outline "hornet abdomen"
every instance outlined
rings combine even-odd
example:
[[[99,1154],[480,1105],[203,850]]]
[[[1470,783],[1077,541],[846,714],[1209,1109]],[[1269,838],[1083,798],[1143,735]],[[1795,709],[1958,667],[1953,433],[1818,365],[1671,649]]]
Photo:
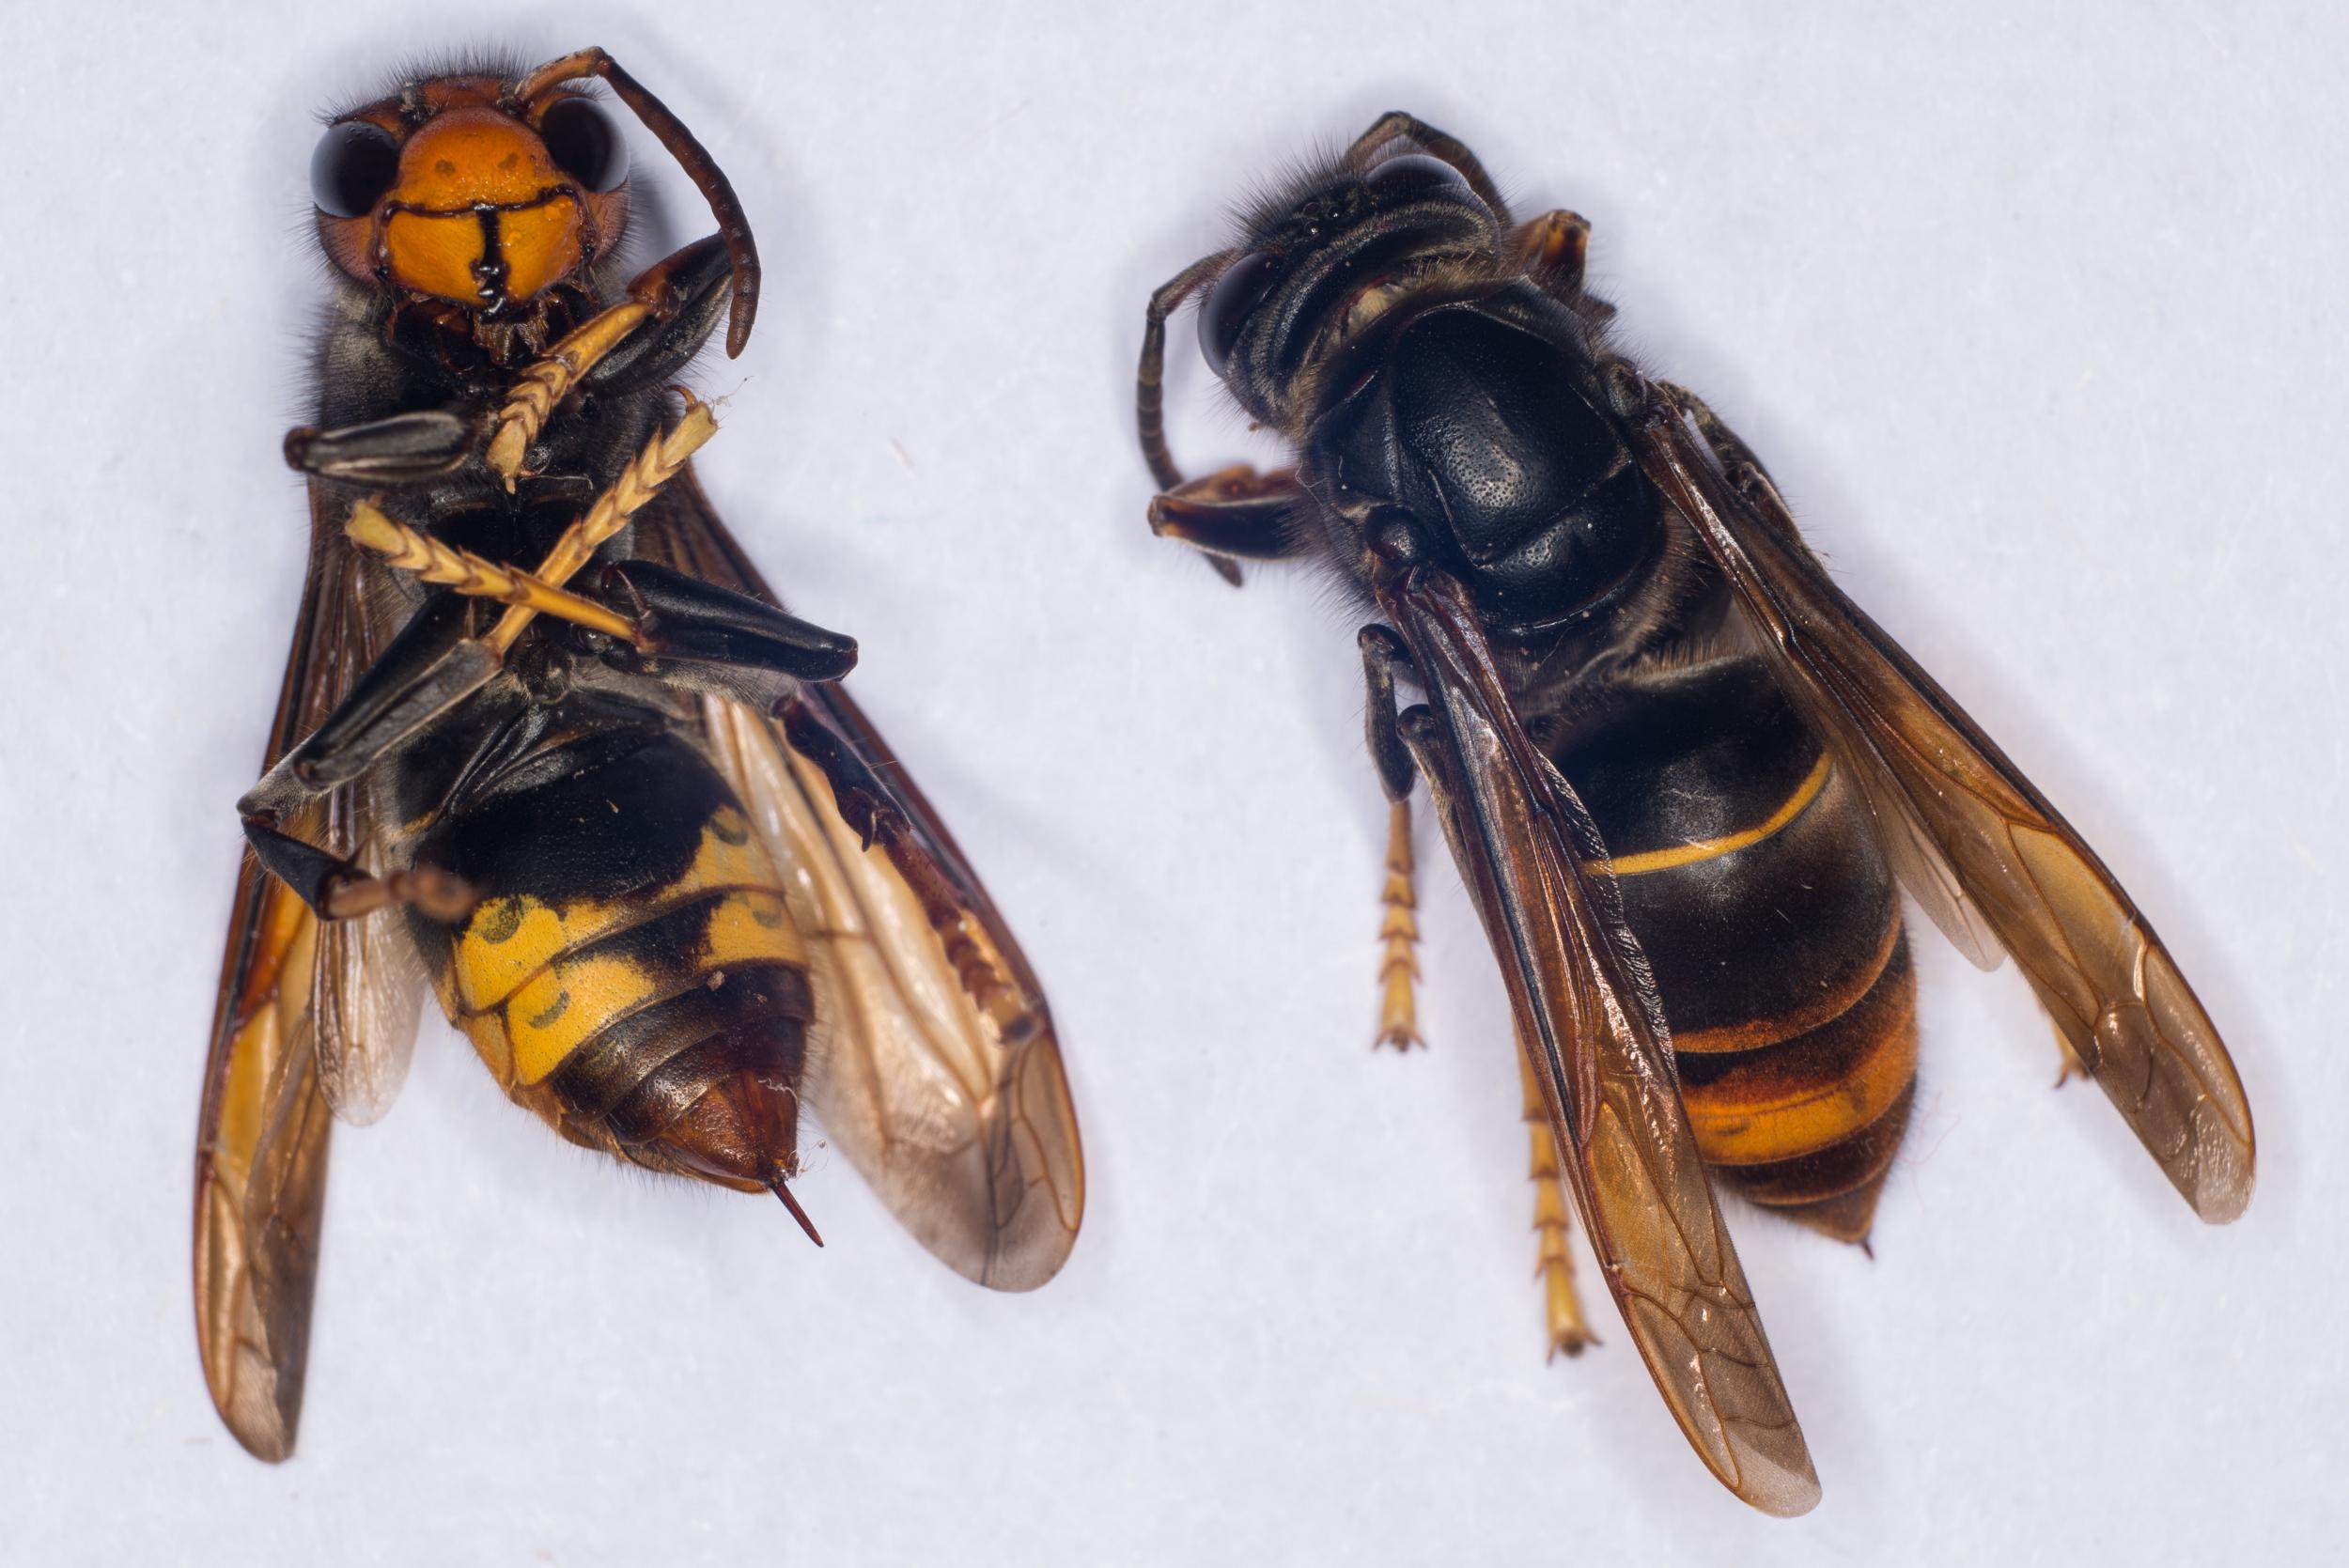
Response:
[[[651,1167],[754,1189],[794,1171],[798,1081],[813,1011],[806,948],[787,911],[783,877],[739,803],[697,746],[665,728],[592,725],[513,765],[493,791],[440,820],[419,851],[486,895],[460,924],[423,942],[443,1006],[510,1095],[574,1141]]]
[[[1865,803],[1753,658],[1735,658],[1640,677],[1619,688],[1620,700],[1569,736],[1557,759],[1587,804],[1610,854],[1626,917],[1649,961],[1671,1025],[1682,1094],[1702,1154],[1716,1174],[1754,1201],[1843,1240],[1862,1240],[1912,1107],[1917,1057],[1914,983],[1894,881],[1873,837]]]

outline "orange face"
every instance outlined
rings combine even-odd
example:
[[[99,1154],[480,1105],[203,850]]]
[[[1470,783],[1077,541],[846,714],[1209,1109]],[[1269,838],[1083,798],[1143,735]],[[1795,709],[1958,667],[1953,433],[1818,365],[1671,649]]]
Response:
[[[618,133],[589,99],[571,93],[550,93],[534,104],[500,103],[501,84],[490,78],[447,78],[345,117],[330,128],[312,161],[313,190],[324,248],[337,266],[355,278],[489,313],[524,306],[552,286],[575,275],[617,241],[628,212],[625,151]]]

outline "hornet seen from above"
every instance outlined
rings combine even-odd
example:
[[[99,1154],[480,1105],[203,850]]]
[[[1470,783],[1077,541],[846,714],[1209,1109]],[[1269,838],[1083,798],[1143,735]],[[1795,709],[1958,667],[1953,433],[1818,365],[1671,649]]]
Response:
[[[1820,1495],[1812,1461],[1714,1195],[1717,1183],[1837,1238],[1863,1243],[1916,1094],[1915,987],[1900,888],[1978,965],[2015,957],[2079,1069],[2101,1085],[2180,1193],[2205,1221],[2235,1219],[2253,1186],[2252,1118],[2219,1035],[2146,921],[2095,855],[1947,693],[1832,582],[1757,458],[1694,394],[1646,377],[1610,343],[1610,306],[1584,287],[1585,223],[1568,211],[1517,222],[1480,163],[1457,140],[1400,113],[1247,213],[1237,243],[1184,270],[1149,302],[1137,392],[1141,445],[1159,486],[1153,529],[1202,550],[1235,582],[1242,561],[1311,560],[1340,578],[1362,608],[1369,752],[1391,801],[1381,1041],[1414,1044],[1415,921],[1408,799],[1423,779],[1502,970],[1520,1046],[1551,1348],[1573,1353],[1588,1342],[1564,1249],[1569,1195],[1629,1333],[1688,1441],[1731,1491],[1770,1514],[1804,1513]],[[1294,451],[1294,467],[1185,477],[1171,457],[1161,420],[1166,321],[1194,298],[1201,351],[1242,411]],[[1398,680],[1424,694],[1398,712]]]

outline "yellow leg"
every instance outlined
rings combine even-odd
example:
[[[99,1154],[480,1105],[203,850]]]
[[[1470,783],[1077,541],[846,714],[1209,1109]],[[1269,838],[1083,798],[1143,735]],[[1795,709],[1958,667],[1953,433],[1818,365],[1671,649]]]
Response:
[[[1597,1342],[1587,1328],[1574,1290],[1568,1243],[1568,1205],[1562,1183],[1557,1140],[1531,1066],[1521,1049],[1517,1051],[1524,1095],[1523,1118],[1530,1135],[1531,1176],[1536,1187],[1534,1229],[1537,1235],[1538,1273],[1543,1282],[1549,1359],[1562,1352],[1572,1358]]]
[[[560,536],[534,576],[559,589],[611,538],[683,468],[689,457],[715,432],[716,427],[708,406],[687,395],[685,414],[674,429],[654,436],[595,504]],[[511,607],[483,640],[502,658],[537,613],[536,605],[521,602]]]
[[[1392,802],[1379,937],[1384,948],[1378,972],[1383,991],[1378,1033],[1375,1045],[1391,1045],[1401,1052],[1423,1043],[1416,1025],[1415,985],[1420,973],[1415,954],[1418,939],[1408,799]]]
[[[352,542],[382,557],[390,567],[412,573],[424,582],[451,586],[459,594],[491,599],[568,620],[629,643],[635,641],[636,628],[618,613],[551,584],[530,573],[499,565],[396,522],[369,502],[357,503],[344,531]]]
[[[386,558],[389,565],[469,595],[497,599],[510,607],[481,641],[501,660],[537,613],[547,613],[632,642],[635,629],[622,616],[564,590],[563,585],[671,480],[717,428],[708,406],[687,395],[685,413],[674,429],[654,435],[590,509],[565,530],[535,573],[495,564],[397,523],[370,503],[358,503],[344,530],[353,542]]]
[[[2060,1029],[2055,1032],[2060,1058],[2060,1070],[2054,1087],[2061,1088],[2073,1078],[2077,1077],[2085,1079],[2090,1076],[2068,1041]]]
[[[487,462],[511,492],[521,471],[528,447],[553,409],[585,373],[605,357],[653,312],[649,304],[630,300],[600,313],[552,347],[544,356],[525,369],[497,418],[494,433],[486,454]]]

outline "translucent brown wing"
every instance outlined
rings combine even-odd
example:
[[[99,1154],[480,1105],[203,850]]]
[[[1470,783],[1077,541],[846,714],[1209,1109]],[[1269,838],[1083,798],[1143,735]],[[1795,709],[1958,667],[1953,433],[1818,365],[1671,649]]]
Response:
[[[1828,578],[1760,479],[1750,502],[1725,481],[1719,461],[1690,427],[1686,394],[1661,387],[1666,405],[1642,422],[1632,437],[1645,472],[1688,520],[1725,575],[1778,680],[1861,784],[1896,871],[1950,937],[1988,968],[2011,952],[2068,1043],[2197,1214],[2210,1223],[2234,1219],[2248,1203],[2254,1178],[2254,1126],[2237,1074],[2216,1029],[2137,907],[2075,831],[1949,696]]]
[[[302,1396],[333,1101],[355,1112],[380,1112],[404,1070],[416,1020],[412,958],[397,928],[378,918],[324,928],[303,903],[247,857],[239,875],[208,1059],[195,1162],[194,1259],[197,1332],[208,1385],[224,1420],[245,1448],[263,1459],[282,1460],[292,1449]],[[381,644],[395,607],[388,589],[343,541],[324,498],[313,491],[313,553],[265,763],[272,763],[333,708]],[[366,812],[340,795],[291,829],[347,850],[369,846]]]
[[[1083,1211],[1083,1162],[1050,1012],[1017,943],[926,801],[843,690],[810,685],[802,697],[820,726],[889,792],[895,825],[868,847],[841,813],[825,772],[793,748],[775,721],[737,702],[707,701],[709,746],[786,874],[794,918],[807,938],[817,975],[820,1020],[803,1091],[823,1131],[925,1247],[967,1277],[1000,1290],[1031,1290],[1053,1277],[1072,1248]],[[776,601],[686,474],[639,520],[638,551],[714,582]]]
[[[306,1022],[322,1090],[338,1121],[364,1126],[381,1118],[397,1097],[412,1062],[425,985],[421,966],[399,908],[386,908],[357,919],[321,924],[311,978],[311,1007]],[[381,865],[381,838],[371,835],[357,841],[361,863]]]
[[[1380,604],[1407,642],[1433,706],[1405,728],[1505,973],[1522,1046],[1541,1084],[1575,1199],[1608,1285],[1663,1397],[1700,1457],[1733,1492],[1763,1511],[1786,1516],[1808,1511],[1820,1497],[1817,1479],[1681,1103],[1669,1036],[1645,961],[1623,917],[1612,878],[1595,828],[1570,785],[1523,735],[1468,598],[1451,580],[1423,567],[1377,591]]]

